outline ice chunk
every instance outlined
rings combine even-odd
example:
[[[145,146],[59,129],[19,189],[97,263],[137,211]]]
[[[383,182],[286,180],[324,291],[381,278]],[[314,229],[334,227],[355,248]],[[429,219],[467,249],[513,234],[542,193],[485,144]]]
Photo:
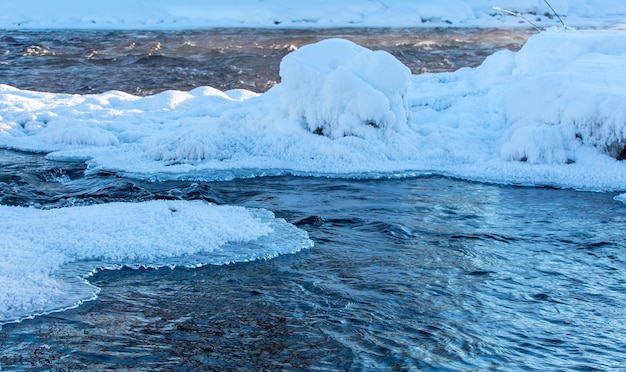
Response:
[[[152,267],[179,265],[194,267],[207,264],[221,264],[271,258],[280,254],[293,253],[311,246],[307,233],[264,210],[227,206],[218,206],[198,201],[152,201],[143,203],[118,203],[46,210],[18,207],[0,206],[0,234],[3,238],[0,242],[0,324],[79,305],[82,301],[93,299],[98,290],[81,279],[97,268]]]

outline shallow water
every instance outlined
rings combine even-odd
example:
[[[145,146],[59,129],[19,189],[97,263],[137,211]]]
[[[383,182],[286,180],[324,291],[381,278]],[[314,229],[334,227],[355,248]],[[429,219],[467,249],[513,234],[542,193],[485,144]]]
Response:
[[[202,199],[217,203],[265,208],[306,230],[316,245],[310,250],[265,261],[189,269],[99,271],[89,281],[101,289],[98,299],[71,310],[3,326],[0,332],[0,367],[4,370],[94,369],[161,370],[269,370],[623,370],[626,345],[626,239],[626,205],[612,199],[616,194],[497,186],[437,177],[366,180],[282,176],[214,183],[183,181],[155,182],[128,179],[108,172],[84,176],[85,164],[52,162],[41,155],[0,150],[0,204],[49,208],[110,202],[161,199]],[[21,84],[37,87],[42,74],[59,74],[41,67],[29,78],[21,76]],[[111,63],[109,85],[141,86],[117,76],[118,67]],[[50,90],[74,92],[73,85],[55,81]],[[161,75],[151,85],[146,83],[141,90],[159,89]],[[386,37],[367,31],[382,44]],[[50,34],[51,39],[68,37],[66,33]],[[100,33],[103,41],[118,34]],[[250,46],[253,42],[247,39],[237,43]],[[85,64],[85,74],[93,67]],[[34,38],[22,43],[34,44]]]

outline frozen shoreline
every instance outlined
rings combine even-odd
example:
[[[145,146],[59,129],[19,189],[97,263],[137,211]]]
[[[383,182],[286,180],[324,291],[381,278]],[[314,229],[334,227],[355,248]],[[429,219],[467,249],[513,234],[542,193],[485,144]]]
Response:
[[[191,0],[173,2],[165,0],[153,0],[147,5],[143,0],[109,0],[105,2],[86,2],[78,0],[64,0],[61,7],[55,1],[37,0],[25,0],[18,2],[5,2],[0,5],[0,29],[40,29],[173,30],[229,27],[260,28],[317,28],[362,27],[485,27],[493,28],[514,27],[530,27],[523,19],[494,8],[500,8],[519,13],[543,29],[561,24],[543,0],[448,0],[435,2],[407,0],[394,1],[384,0],[377,1],[355,0],[342,1],[318,0],[297,3],[287,0],[241,0],[234,2]],[[600,0],[590,4],[585,0],[551,0],[550,3],[568,25],[574,27],[623,27],[626,16],[626,3],[616,0]]]

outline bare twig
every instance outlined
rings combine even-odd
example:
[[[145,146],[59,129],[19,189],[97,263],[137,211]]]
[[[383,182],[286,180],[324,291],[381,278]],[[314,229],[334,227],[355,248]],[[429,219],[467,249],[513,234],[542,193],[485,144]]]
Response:
[[[543,29],[539,27],[535,24],[522,15],[521,13],[512,11],[499,7],[493,7],[493,9],[515,16],[520,18],[529,24],[537,30],[541,32]]]
[[[544,0],[544,1],[552,11],[558,19],[563,26],[563,27],[567,28],[566,24],[564,22],[561,18],[560,16],[552,6],[547,0]]]

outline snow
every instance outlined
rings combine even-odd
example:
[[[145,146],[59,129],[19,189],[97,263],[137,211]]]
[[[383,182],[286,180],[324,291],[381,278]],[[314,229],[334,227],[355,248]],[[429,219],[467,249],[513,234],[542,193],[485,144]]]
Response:
[[[317,132],[335,139],[347,136],[366,137],[381,131],[401,130],[406,127],[408,119],[406,96],[410,83],[411,71],[386,51],[372,51],[345,40],[337,39],[327,39],[316,44],[302,47],[298,52],[287,55],[280,64],[281,85],[284,90],[281,105],[289,108],[289,116],[291,120],[300,120],[303,126],[311,132]]]
[[[117,0],[97,1],[69,0],[25,0],[17,1],[7,0],[0,3],[0,28],[23,29],[174,29],[228,27],[299,28],[326,27],[433,27],[441,26],[472,27],[529,27],[519,18],[494,9],[496,7],[519,13],[540,27],[550,27],[559,23],[543,0],[381,0],[377,1],[365,0],[311,0],[304,2],[296,2],[292,0],[238,0],[234,2],[211,0]],[[569,26],[623,24],[626,13],[626,3],[620,0],[550,0],[551,4]]]
[[[626,135],[624,128],[626,113],[623,103],[626,98],[626,78],[623,73],[626,60],[626,40],[623,33],[597,31],[593,32],[578,32],[546,33],[540,37],[532,38],[516,56],[516,68],[513,72],[514,77],[521,81],[506,92],[505,103],[507,119],[510,123],[508,143],[503,147],[503,155],[511,159],[527,158],[529,162],[563,163],[571,156],[578,142],[595,147],[616,158],[626,146]]]
[[[34,315],[69,308],[93,298],[99,290],[82,279],[98,268],[119,268],[123,265],[133,267],[154,267],[178,265],[193,267],[208,264],[221,264],[271,258],[279,254],[293,253],[313,245],[305,232],[275,217],[269,211],[230,206],[216,206],[204,202],[166,201],[153,201],[141,203],[117,203],[46,210],[20,207],[0,206],[0,231],[3,237],[0,245],[0,324],[17,320]]]
[[[481,66],[446,73],[410,75],[407,68],[386,52],[369,50],[346,40],[330,39],[303,47],[286,56],[280,66],[281,82],[263,95],[241,90],[225,92],[207,87],[186,92],[168,91],[147,98],[114,91],[96,95],[75,95],[32,92],[0,84],[0,147],[49,152],[48,158],[60,160],[86,160],[89,164],[88,172],[106,170],[144,179],[177,179],[222,180],[284,173],[347,177],[396,177],[427,173],[502,184],[557,187],[599,191],[626,191],[626,163],[615,160],[626,146],[625,70],[626,32],[614,30],[551,30],[533,36],[519,52],[501,51],[487,58]]]

